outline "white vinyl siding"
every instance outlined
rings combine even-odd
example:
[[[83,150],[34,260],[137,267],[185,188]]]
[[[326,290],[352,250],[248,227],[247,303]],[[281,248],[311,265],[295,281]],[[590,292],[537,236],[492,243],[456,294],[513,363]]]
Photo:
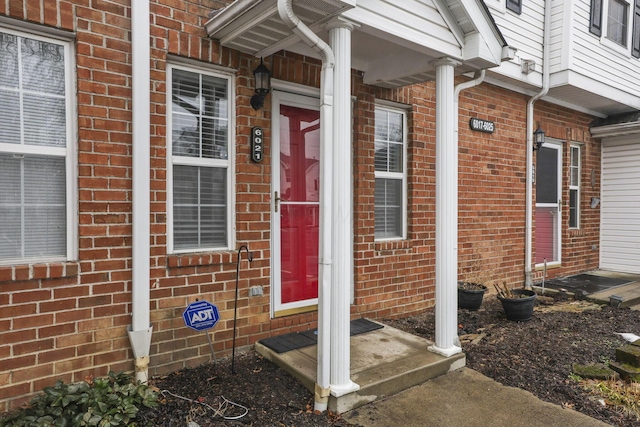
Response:
[[[404,111],[377,106],[375,113],[375,236],[377,240],[402,239],[406,237],[406,140],[407,136],[406,115]]]
[[[640,207],[640,142],[635,136],[635,140],[629,137],[603,141],[602,159],[601,233],[600,268],[623,272],[640,274]]]
[[[169,251],[173,253],[225,249],[232,248],[232,223],[233,217],[232,172],[233,144],[231,118],[231,92],[233,85],[229,75],[174,65],[170,65],[168,75],[168,87],[169,99],[168,142],[170,165],[168,173]]]
[[[71,43],[0,28],[0,120],[0,218],[2,222],[0,229],[0,264],[71,260],[76,256],[76,224],[75,165],[73,85]]]

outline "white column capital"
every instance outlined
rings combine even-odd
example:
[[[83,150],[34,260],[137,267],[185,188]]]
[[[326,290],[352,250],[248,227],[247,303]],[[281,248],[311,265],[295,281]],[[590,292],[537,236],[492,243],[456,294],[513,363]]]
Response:
[[[355,22],[341,16],[338,16],[333,18],[326,23],[326,29],[329,31],[333,29],[340,28],[349,29],[347,30],[352,31],[355,29],[360,27],[360,24],[356,23]]]
[[[449,66],[456,67],[462,65],[462,62],[448,57],[443,57],[434,61],[433,63],[435,67],[445,66]]]

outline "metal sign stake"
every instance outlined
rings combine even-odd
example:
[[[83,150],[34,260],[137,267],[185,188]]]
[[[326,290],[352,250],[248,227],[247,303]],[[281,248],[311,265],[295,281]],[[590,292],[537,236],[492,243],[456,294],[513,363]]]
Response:
[[[205,332],[205,336],[206,334],[207,338],[211,351],[213,358],[214,363],[217,364],[217,361],[212,343],[209,333],[206,330]]]

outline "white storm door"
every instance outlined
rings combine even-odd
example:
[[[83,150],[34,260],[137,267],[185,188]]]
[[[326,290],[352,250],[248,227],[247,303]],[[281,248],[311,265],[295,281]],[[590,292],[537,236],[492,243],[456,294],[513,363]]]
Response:
[[[551,264],[559,264],[561,260],[561,191],[562,162],[561,144],[551,143],[546,143],[537,151],[536,170],[536,204],[535,227],[535,257],[536,265]]]
[[[320,164],[320,121],[319,100],[316,98],[277,91],[273,91],[273,126],[272,151],[273,155],[272,198],[272,237],[273,315],[277,317],[316,309],[318,301],[318,283]]]

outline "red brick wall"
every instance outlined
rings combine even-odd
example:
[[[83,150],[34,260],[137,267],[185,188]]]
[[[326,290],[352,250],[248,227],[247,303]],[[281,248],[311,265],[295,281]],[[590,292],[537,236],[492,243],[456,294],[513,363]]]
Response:
[[[54,380],[78,381],[89,375],[104,375],[110,370],[133,370],[132,355],[126,330],[131,315],[131,89],[130,0],[40,1],[0,0],[0,13],[20,20],[74,31],[77,68],[79,257],[78,262],[0,266],[0,412],[16,406]],[[154,329],[150,369],[152,375],[207,362],[211,356],[205,335],[185,328],[181,315],[186,305],[198,298],[215,302],[222,318],[211,334],[217,356],[231,352],[235,285],[236,251],[181,255],[166,255],[166,221],[166,74],[168,54],[236,69],[236,244],[248,243],[255,259],[249,266],[243,257],[239,290],[237,347],[246,347],[267,336],[315,326],[315,312],[270,320],[271,116],[269,97],[263,110],[255,111],[249,105],[256,59],[225,49],[206,37],[203,26],[211,9],[226,2],[207,1],[161,0],[151,2],[151,319]],[[354,72],[354,166],[355,292],[354,317],[393,318],[422,310],[434,304],[435,236],[435,99],[433,83],[390,91],[364,86],[361,75]],[[513,285],[522,283],[524,262],[525,109],[527,98],[486,84],[464,92],[460,100],[460,270],[481,258],[496,277]],[[374,242],[374,169],[373,164],[374,104],[377,97],[409,105],[409,224],[406,242]],[[540,102],[536,106],[536,116],[550,136],[583,142],[583,183],[590,182],[590,170],[596,170],[596,189],[582,185],[583,229],[564,233],[563,266],[552,273],[561,275],[597,267],[597,252],[590,248],[598,239],[598,211],[587,208],[591,194],[599,194],[600,147],[588,138],[589,116]],[[264,60],[275,78],[313,87],[319,87],[319,61],[281,52]],[[265,159],[258,165],[249,161],[250,130],[255,125],[265,129]],[[471,115],[495,121],[497,130],[492,136],[469,131],[467,123]],[[264,296],[248,298],[249,286],[263,286]]]

